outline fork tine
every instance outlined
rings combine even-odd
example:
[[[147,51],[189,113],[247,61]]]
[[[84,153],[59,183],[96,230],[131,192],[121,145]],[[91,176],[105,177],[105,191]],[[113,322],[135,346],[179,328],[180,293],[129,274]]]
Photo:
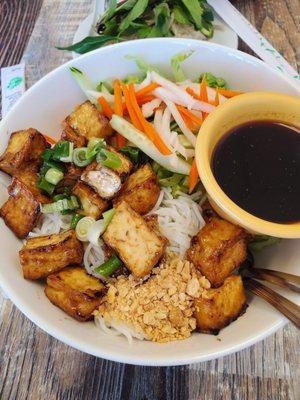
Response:
[[[294,303],[282,296],[266,286],[255,280],[251,278],[244,278],[244,282],[246,289],[250,290],[250,291],[263,299],[268,302],[275,308],[278,310],[297,326],[298,329],[300,329],[300,307]]]
[[[247,271],[253,278],[266,281],[276,285],[280,287],[286,288],[297,293],[300,293],[300,277],[295,275],[290,274],[272,270],[256,268],[248,268]]]

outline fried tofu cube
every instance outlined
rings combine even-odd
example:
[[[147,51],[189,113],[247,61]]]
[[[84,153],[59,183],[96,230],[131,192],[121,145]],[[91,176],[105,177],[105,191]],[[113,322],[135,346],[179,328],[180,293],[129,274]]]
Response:
[[[125,202],[122,202],[115,207],[116,212],[106,230],[102,236],[107,245],[116,251],[126,266],[136,278],[141,278],[149,274],[153,268],[164,254],[165,247],[166,243],[148,226],[146,221]]]
[[[96,219],[96,220],[100,218],[103,212],[108,209],[109,206],[107,202],[100,197],[91,187],[80,181],[78,181],[74,187],[72,191],[79,199],[83,208],[82,213],[87,216],[90,216]]]
[[[81,264],[83,257],[83,247],[81,242],[77,238],[74,230],[69,230],[59,234],[30,238],[19,252],[20,261],[23,271],[24,278],[35,280],[46,277],[51,274],[60,270],[72,264]]]
[[[31,128],[28,129],[12,133],[5,151],[0,158],[0,169],[11,175],[15,175],[19,171],[26,168],[30,164],[31,168],[37,170],[41,162],[40,158],[41,154],[49,145],[43,135],[35,129]]]
[[[116,199],[114,200],[114,204],[118,204],[122,201],[126,201],[130,205],[133,210],[142,215],[146,214],[153,208],[157,201],[160,193],[160,189],[157,180],[156,176],[149,164],[145,164],[132,174],[128,178],[125,182],[120,193]]]
[[[218,334],[220,330],[238,318],[246,309],[246,300],[245,293],[241,276],[237,275],[227,277],[221,287],[208,289],[204,295],[195,301],[195,306],[196,310],[194,315],[196,320],[197,329],[203,333],[207,333]]]
[[[76,107],[74,111],[65,119],[65,124],[69,126],[79,135],[83,136],[88,140],[93,137],[101,138],[105,138],[110,136],[114,133],[112,129],[107,118],[103,116],[91,101],[87,101]]]
[[[69,315],[79,321],[86,321],[93,318],[93,311],[100,305],[102,297],[105,291],[105,286],[96,278],[88,274],[84,268],[80,267],[69,267],[61,271],[47,276],[47,285],[45,289],[45,294],[52,303],[63,310]]]
[[[70,125],[65,124],[61,137],[62,140],[66,140],[74,143],[74,147],[83,147],[86,145],[87,141],[87,139],[69,126]]]
[[[50,203],[52,200],[41,192],[37,186],[38,178],[38,174],[34,171],[32,171],[32,170],[28,168],[17,172],[16,175],[17,179],[27,186],[27,187],[31,192],[37,201],[38,201],[43,204],[48,203]]]
[[[39,202],[28,187],[15,177],[14,177],[11,184],[8,189],[10,197],[2,206],[0,210],[0,215],[3,219],[5,223],[14,233],[19,239],[24,239],[35,226],[40,214],[40,207]]]
[[[228,221],[216,218],[212,218],[199,232],[191,241],[191,246],[187,252],[187,257],[200,271],[210,282],[213,287],[217,287],[221,285],[228,276],[245,260],[247,252],[247,246],[248,234],[241,227],[234,225]]]
[[[161,238],[161,240],[165,241],[166,245],[168,242],[168,241],[166,237],[162,235],[161,231],[160,230],[158,219],[158,216],[156,215],[147,215],[143,217],[147,224],[149,228],[157,234],[157,236]]]

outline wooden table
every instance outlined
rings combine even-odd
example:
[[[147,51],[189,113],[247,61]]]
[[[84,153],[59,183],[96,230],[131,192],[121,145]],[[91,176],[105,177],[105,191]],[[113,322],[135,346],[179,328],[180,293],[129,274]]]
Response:
[[[295,328],[290,324],[267,339],[250,348],[222,359],[189,366],[162,368],[136,367],[107,361],[84,354],[65,345],[52,338],[34,325],[14,307],[12,303],[0,295],[0,399],[48,400],[109,399],[167,400],[182,399],[196,400],[243,399],[271,400],[278,399],[295,400],[300,398],[299,380],[300,376],[300,344],[299,335]],[[56,51],[53,45],[70,43],[77,25],[91,11],[91,0],[0,0],[0,67],[20,62],[23,57],[27,66],[27,81],[28,87],[55,67],[70,59],[70,53]],[[298,0],[235,0],[234,4],[272,43],[288,60],[296,69],[300,64],[300,9]],[[250,50],[241,42],[239,47],[245,51]]]

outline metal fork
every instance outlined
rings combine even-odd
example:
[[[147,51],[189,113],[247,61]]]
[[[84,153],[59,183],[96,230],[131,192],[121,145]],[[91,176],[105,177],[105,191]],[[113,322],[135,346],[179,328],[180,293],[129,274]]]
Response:
[[[246,262],[242,265],[240,270],[243,276],[245,288],[266,301],[288,318],[291,321],[300,329],[300,306],[299,306],[273,290],[259,282],[256,280],[262,280],[292,291],[299,294],[300,292],[300,277],[298,276],[286,273],[267,269],[253,268],[254,260],[252,255],[249,251]]]

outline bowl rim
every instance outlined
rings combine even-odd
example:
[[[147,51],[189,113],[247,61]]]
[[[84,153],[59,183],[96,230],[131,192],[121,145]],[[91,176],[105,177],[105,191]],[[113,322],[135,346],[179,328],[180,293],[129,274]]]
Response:
[[[300,111],[300,97],[292,96],[280,93],[279,92],[253,92],[245,93],[227,100],[226,102],[222,104],[207,117],[200,129],[196,144],[196,160],[201,180],[209,196],[226,215],[232,220],[236,221],[236,223],[243,226],[250,231],[262,234],[281,238],[292,239],[300,239],[300,222],[290,224],[278,223],[265,220],[250,213],[238,206],[223,190],[216,180],[212,171],[211,162],[211,156],[208,149],[211,137],[210,132],[214,132],[217,124],[224,114],[228,115],[228,113],[236,111],[241,104],[248,104],[257,100],[274,101],[289,103],[287,104],[297,103]],[[227,134],[224,131],[223,135]]]
[[[23,301],[21,296],[7,280],[0,268],[0,283],[4,291],[21,312],[35,324],[47,333],[66,344],[74,348],[97,357],[101,357],[113,361],[127,363],[135,365],[156,366],[170,366],[183,365],[212,360],[241,350],[254,344],[270,335],[286,324],[287,321],[285,317],[278,315],[277,321],[262,332],[254,333],[249,339],[231,346],[223,350],[214,352],[207,354],[176,358],[152,359],[147,360],[137,354],[133,357],[111,351],[107,352],[104,348],[97,348],[97,350],[87,342],[84,343],[73,340],[68,333],[62,333],[59,328],[59,324],[48,323],[46,317],[31,309],[30,305]],[[34,91],[38,89],[41,84],[48,79],[52,78],[58,72],[96,54],[108,51],[113,47],[116,51],[120,47],[134,46],[135,42],[153,42],[159,44],[162,42],[178,42],[186,45],[187,48],[195,47],[202,48],[200,47],[219,49],[233,55],[241,57],[245,60],[262,66],[277,76],[281,80],[285,80],[288,86],[295,89],[291,81],[258,58],[236,49],[232,49],[222,45],[193,39],[177,38],[151,38],[147,39],[138,39],[121,43],[109,45],[92,51],[82,55],[75,59],[71,59],[67,62],[59,66],[45,75],[29,88],[7,114],[0,123],[0,131],[9,119],[10,119],[19,103],[26,101],[27,97]]]

